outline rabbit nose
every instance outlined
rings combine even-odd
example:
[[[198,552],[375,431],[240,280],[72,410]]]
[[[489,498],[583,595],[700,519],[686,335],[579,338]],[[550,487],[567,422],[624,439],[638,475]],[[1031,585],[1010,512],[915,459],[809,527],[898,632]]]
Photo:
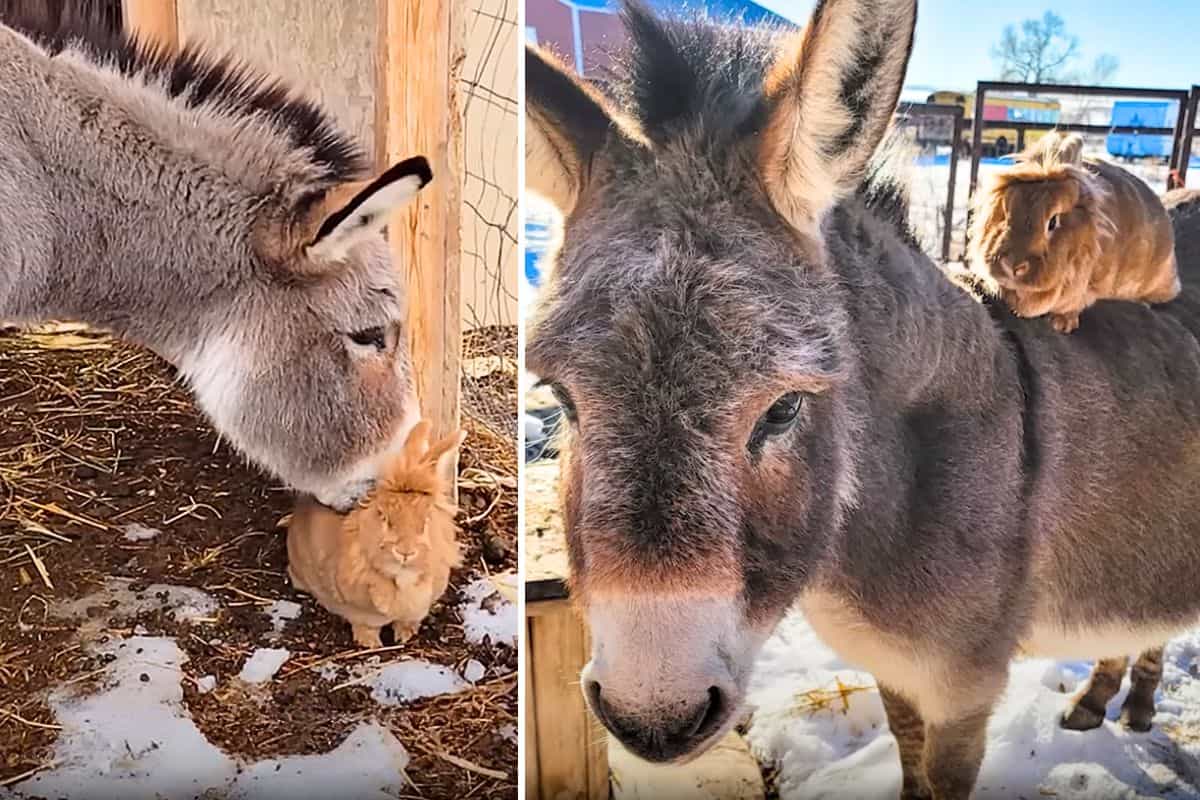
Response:
[[[1008,256],[1002,256],[1000,259],[1000,264],[1004,271],[1013,276],[1018,278],[1026,276],[1029,272],[1030,268],[1029,261],[1027,260],[1016,262]]]

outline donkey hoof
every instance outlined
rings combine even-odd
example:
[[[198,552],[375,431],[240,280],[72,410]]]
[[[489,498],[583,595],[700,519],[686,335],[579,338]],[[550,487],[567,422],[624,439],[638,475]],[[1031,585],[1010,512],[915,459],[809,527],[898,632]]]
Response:
[[[1153,707],[1131,706],[1124,706],[1119,720],[1124,727],[1133,732],[1144,733],[1149,731],[1152,726],[1152,720],[1155,712]]]
[[[1060,718],[1060,726],[1065,729],[1079,731],[1091,730],[1100,727],[1105,719],[1104,713],[1091,710],[1081,704],[1077,704]]]

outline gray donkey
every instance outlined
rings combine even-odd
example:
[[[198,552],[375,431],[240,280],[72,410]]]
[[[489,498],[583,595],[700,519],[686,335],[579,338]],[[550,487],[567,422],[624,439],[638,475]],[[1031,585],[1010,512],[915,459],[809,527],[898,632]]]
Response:
[[[361,149],[320,109],[279,83],[229,59],[219,60],[192,46],[175,55],[133,42],[121,34],[120,15],[101,2],[30,2],[0,5],[0,76],[0,319],[30,322],[52,319],[81,319],[155,351],[177,367],[218,432],[246,456],[296,489],[343,509],[368,487],[387,452],[398,448],[419,416],[404,331],[405,285],[380,232],[392,210],[407,202],[432,178],[426,159],[412,157],[371,178]]]
[[[756,654],[782,615],[795,605],[835,652],[875,674],[899,749],[904,797],[966,798],[984,756],[986,724],[1017,654],[1109,658],[1155,646],[1200,617],[1200,447],[1200,226],[1194,198],[1174,209],[1184,292],[1164,308],[1101,302],[1073,337],[1058,336],[1045,320],[1022,320],[961,290],[923,254],[905,224],[905,194],[876,157],[903,82],[916,20],[916,0],[823,0],[799,36],[702,20],[664,21],[632,2],[623,13],[631,44],[608,95],[599,93],[535,47],[526,51],[528,185],[561,208],[565,222],[553,273],[527,343],[527,366],[553,387],[570,422],[562,489],[574,596],[588,619],[594,644],[581,684],[594,715],[629,749],[650,761],[688,761],[718,740],[737,718]]]

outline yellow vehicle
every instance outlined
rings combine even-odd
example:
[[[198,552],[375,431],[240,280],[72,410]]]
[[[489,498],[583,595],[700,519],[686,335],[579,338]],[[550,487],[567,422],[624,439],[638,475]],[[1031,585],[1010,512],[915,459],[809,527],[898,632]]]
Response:
[[[1061,106],[1058,100],[998,95],[988,92],[985,97],[984,120],[989,122],[1002,121],[1057,124],[1061,113]],[[1021,139],[1016,128],[984,127],[982,137],[985,155],[1002,156],[1014,151]],[[975,93],[966,94],[949,91],[939,91],[929,95],[927,102],[931,104],[958,105],[964,109],[964,119],[969,121],[973,119],[975,107]],[[1044,131],[1030,130],[1025,132],[1024,145],[1030,146],[1043,135]],[[970,141],[969,133],[965,148],[969,151]]]

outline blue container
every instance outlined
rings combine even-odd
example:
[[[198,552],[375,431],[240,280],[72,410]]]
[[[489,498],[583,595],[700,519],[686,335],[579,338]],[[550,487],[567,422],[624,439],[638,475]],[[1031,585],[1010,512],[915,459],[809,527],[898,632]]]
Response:
[[[543,259],[557,232],[557,228],[561,223],[556,209],[538,198],[525,194],[525,239],[526,249],[525,253],[524,276],[529,285],[535,289],[540,288],[543,282],[544,274]]]
[[[1116,126],[1169,128],[1175,125],[1178,109],[1176,101],[1115,101],[1110,125]],[[1106,144],[1108,153],[1113,156],[1133,159],[1144,158],[1170,158],[1172,141],[1170,136],[1145,135],[1134,133],[1108,134]]]

